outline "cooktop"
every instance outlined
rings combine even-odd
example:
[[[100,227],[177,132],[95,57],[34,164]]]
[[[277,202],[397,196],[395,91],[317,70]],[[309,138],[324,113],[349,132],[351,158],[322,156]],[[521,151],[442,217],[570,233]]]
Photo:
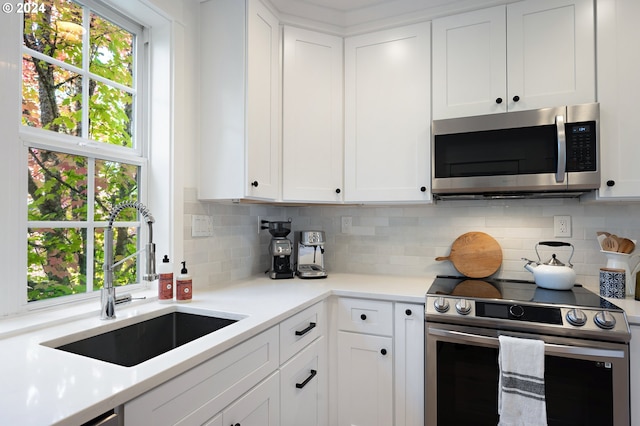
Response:
[[[585,288],[580,284],[576,284],[571,290],[553,290],[537,287],[533,281],[490,278],[477,279],[457,276],[437,276],[426,295],[435,295],[452,296],[462,298],[485,299],[499,299],[507,301],[530,303],[551,304],[557,304],[569,306],[623,311],[619,307],[595,293]]]
[[[624,311],[614,304],[578,284],[568,290],[551,290],[541,288],[531,281],[488,278],[482,279],[454,276],[437,276],[426,294],[425,309],[425,318],[427,322],[437,322],[496,329],[503,329],[540,334],[548,334],[622,342],[628,342],[630,338],[629,326]]]

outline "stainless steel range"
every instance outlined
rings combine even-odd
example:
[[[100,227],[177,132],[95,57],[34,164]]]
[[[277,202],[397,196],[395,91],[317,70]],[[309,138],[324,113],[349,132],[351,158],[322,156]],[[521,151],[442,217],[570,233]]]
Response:
[[[498,335],[544,340],[545,344],[545,390],[548,425],[630,425],[629,382],[629,349],[630,331],[624,310],[579,285],[565,291],[541,289],[532,282],[496,279],[470,279],[465,277],[437,276],[426,295],[425,320],[425,417],[427,425],[497,425],[499,420],[497,409],[498,379]]]

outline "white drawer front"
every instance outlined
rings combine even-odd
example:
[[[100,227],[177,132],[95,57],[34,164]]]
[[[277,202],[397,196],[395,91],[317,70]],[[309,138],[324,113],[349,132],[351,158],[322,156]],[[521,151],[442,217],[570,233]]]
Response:
[[[393,306],[392,302],[346,298],[339,298],[338,305],[338,326],[340,330],[388,336],[393,336]]]
[[[324,353],[326,351],[324,338],[320,337],[281,367],[281,426],[322,426],[327,424],[327,413],[326,409],[327,393],[327,375],[326,359]]]
[[[323,301],[296,314],[280,323],[280,364],[284,363],[295,354],[318,337],[325,334],[325,306]]]
[[[278,326],[272,328],[240,344],[144,394],[125,405],[126,424],[201,424],[205,422],[278,368],[279,363]]]

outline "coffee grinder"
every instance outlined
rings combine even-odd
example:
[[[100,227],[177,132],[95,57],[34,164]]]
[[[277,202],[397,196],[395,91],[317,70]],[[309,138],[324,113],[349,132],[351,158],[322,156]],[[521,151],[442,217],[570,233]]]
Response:
[[[268,229],[272,237],[269,246],[269,252],[271,256],[271,268],[267,271],[271,279],[285,279],[294,277],[294,272],[291,265],[292,245],[291,241],[286,237],[291,231],[291,220],[285,221],[273,221],[261,220],[261,229]]]
[[[301,278],[323,278],[327,277],[327,272],[324,266],[324,253],[325,235],[323,231],[302,231],[297,233],[297,260],[296,273]]]

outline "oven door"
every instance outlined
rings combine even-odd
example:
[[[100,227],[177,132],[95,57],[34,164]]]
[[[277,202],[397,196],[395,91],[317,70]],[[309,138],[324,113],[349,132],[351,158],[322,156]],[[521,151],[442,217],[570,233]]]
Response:
[[[516,337],[541,339],[545,341],[545,393],[548,425],[626,425],[630,424],[629,371],[628,345],[522,333],[427,322],[425,328],[425,425],[497,425],[499,420],[497,409],[499,367],[498,366],[498,334]]]

